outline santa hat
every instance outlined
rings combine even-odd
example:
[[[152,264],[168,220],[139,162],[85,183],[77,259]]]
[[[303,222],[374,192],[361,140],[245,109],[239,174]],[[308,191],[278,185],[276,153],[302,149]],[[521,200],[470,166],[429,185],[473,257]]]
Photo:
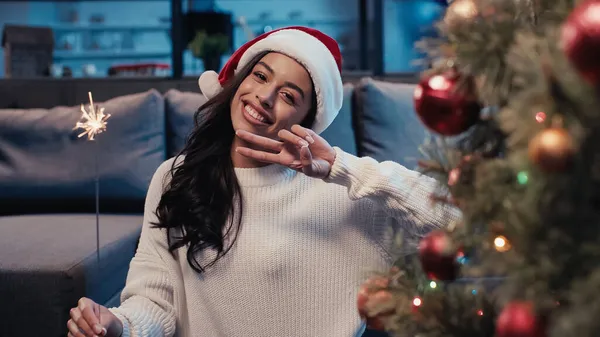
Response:
[[[316,117],[312,128],[316,133],[320,133],[328,127],[335,118],[341,108],[343,100],[343,85],[341,77],[342,60],[340,50],[336,41],[327,35],[315,29],[298,26],[293,26],[274,30],[263,34],[246,43],[232,55],[219,74],[213,71],[206,71],[199,78],[199,87],[204,96],[209,99],[218,94],[226,83],[255,56],[264,51],[279,52],[294,59],[306,68],[312,80],[316,94],[317,108]]]

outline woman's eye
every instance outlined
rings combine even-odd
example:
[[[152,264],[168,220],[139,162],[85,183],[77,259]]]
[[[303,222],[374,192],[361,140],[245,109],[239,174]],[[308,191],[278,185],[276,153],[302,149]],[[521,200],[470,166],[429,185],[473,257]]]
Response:
[[[282,94],[287,101],[291,104],[294,104],[294,99],[293,95],[284,92],[283,94]]]
[[[254,74],[258,79],[262,81],[266,81],[266,76],[263,74],[259,72],[255,72]]]

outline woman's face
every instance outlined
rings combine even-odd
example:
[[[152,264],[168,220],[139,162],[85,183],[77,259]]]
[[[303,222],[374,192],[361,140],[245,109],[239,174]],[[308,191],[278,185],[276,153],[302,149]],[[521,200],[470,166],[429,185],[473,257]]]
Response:
[[[282,54],[273,52],[266,55],[255,65],[250,74],[240,85],[231,103],[231,116],[234,130],[244,130],[271,138],[276,138],[278,132],[282,129],[289,129],[292,125],[301,123],[307,115],[311,107],[313,91],[312,81],[306,69],[293,59]]]

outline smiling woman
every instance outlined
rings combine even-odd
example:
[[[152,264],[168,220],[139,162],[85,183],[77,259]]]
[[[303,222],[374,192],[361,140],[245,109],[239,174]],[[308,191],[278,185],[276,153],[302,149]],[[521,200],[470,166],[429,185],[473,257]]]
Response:
[[[370,158],[358,158],[328,144],[319,134],[331,124],[341,107],[343,94],[340,51],[335,40],[320,32],[306,27],[288,27],[259,36],[236,51],[220,73],[206,72],[198,79],[201,92],[210,99],[196,113],[195,126],[182,152],[159,167],[149,187],[139,247],[131,264],[120,307],[107,309],[85,298],[72,311],[68,326],[72,336],[119,336],[180,337],[223,336],[351,337],[362,327],[355,303],[359,285],[370,272],[389,268],[394,259],[386,253],[392,244],[386,227],[392,223],[395,229],[423,235],[450,222],[457,215],[451,209],[430,207],[429,195],[436,187],[435,182],[396,163],[379,163]]]
[[[267,53],[253,68],[250,75],[242,81],[231,103],[231,117],[234,130],[243,130],[259,134],[266,137],[276,138],[279,130],[290,129],[293,124],[300,124],[311,114],[308,121],[303,124],[310,128],[316,112],[316,96],[310,76],[306,69],[292,58],[280,53]],[[233,145],[237,147],[242,145],[236,140]]]

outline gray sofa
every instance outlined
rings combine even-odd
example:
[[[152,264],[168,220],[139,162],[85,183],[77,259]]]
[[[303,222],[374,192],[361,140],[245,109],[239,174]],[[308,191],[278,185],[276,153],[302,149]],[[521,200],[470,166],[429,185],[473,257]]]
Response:
[[[69,309],[84,295],[108,306],[118,305],[120,291],[124,284],[129,263],[134,253],[141,226],[143,201],[151,176],[160,163],[175,154],[182,146],[191,127],[193,113],[203,101],[194,79],[176,81],[149,79],[99,80],[0,80],[0,337],[50,336],[65,337]],[[369,78],[346,78],[344,106],[339,116],[323,135],[330,143],[358,156],[370,156],[380,160],[393,160],[413,168],[419,155],[417,148],[425,133],[412,108],[413,85],[397,81],[414,82],[414,78],[397,78],[386,81]],[[111,114],[106,132],[94,143],[77,137],[78,131],[72,129],[79,117],[79,104],[87,102],[87,91],[93,92],[95,101]],[[96,245],[94,184],[96,173],[100,176],[100,262],[96,258]]]

